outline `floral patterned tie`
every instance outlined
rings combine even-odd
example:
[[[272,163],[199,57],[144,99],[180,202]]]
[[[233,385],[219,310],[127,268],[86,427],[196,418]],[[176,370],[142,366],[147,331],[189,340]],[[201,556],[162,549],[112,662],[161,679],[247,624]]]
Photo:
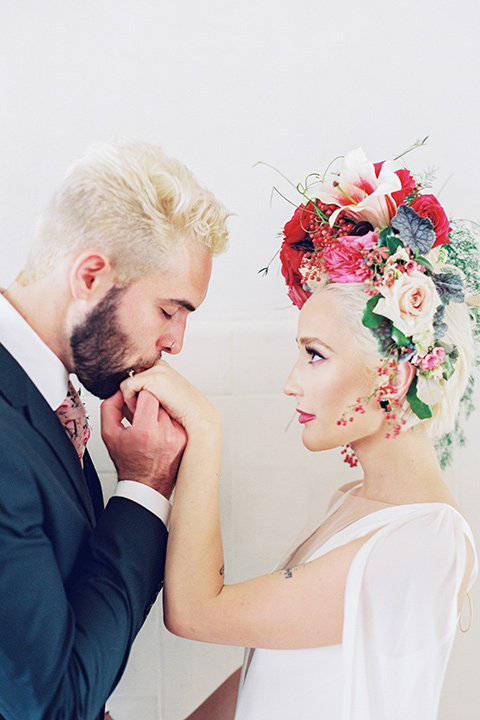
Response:
[[[77,392],[69,380],[67,396],[62,404],[56,411],[56,413],[74,445],[80,460],[83,466],[83,458],[86,444],[90,436],[90,428],[87,421],[87,417],[85,408]]]

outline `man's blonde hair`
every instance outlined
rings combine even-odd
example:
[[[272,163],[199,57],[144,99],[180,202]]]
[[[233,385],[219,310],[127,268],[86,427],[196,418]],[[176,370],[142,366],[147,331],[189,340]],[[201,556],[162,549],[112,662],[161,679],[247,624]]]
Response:
[[[18,279],[23,284],[30,284],[50,272],[58,261],[69,254],[89,248],[101,250],[108,256],[117,274],[118,286],[125,285],[153,271],[162,271],[168,268],[169,254],[179,240],[197,241],[207,246],[214,255],[226,249],[228,238],[226,223],[228,212],[209,190],[199,184],[193,174],[177,160],[169,157],[157,146],[142,142],[125,141],[93,145],[68,172],[63,184],[52,199],[39,221],[27,262]]]

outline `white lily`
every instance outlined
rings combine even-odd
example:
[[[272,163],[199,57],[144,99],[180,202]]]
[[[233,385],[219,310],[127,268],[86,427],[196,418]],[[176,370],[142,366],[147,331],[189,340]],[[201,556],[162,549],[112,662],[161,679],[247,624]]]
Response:
[[[333,225],[339,213],[344,211],[348,217],[358,221],[369,221],[376,231],[381,230],[388,225],[397,212],[397,206],[391,194],[401,189],[401,181],[394,171],[398,168],[398,164],[392,161],[384,162],[377,178],[373,163],[368,161],[362,147],[346,153],[339,174],[329,173],[322,182],[316,183],[309,187],[307,193],[310,198],[317,198],[324,203],[337,205],[338,209],[330,216],[330,225]]]

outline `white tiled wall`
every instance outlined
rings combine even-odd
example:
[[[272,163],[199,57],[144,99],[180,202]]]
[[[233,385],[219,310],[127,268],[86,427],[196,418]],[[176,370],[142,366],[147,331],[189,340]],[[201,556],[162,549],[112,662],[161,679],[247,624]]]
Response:
[[[322,512],[333,490],[344,482],[355,479],[359,474],[341,462],[339,451],[316,454],[309,453],[301,444],[299,423],[291,421],[294,415],[294,401],[282,394],[283,383],[296,357],[296,312],[293,308],[259,319],[196,319],[187,331],[184,351],[170,361],[216,403],[224,420],[225,449],[222,474],[221,511],[225,551],[227,583],[271,570],[308,520]],[[196,643],[173,637],[162,626],[161,603],[157,602],[135,643],[127,670],[111,701],[112,713],[116,720],[183,720],[242,660],[242,650]],[[480,664],[480,620],[476,619],[468,635],[459,635],[448,674],[440,719],[478,720],[480,693],[475,670]],[[479,412],[469,425],[470,443],[458,456],[459,463],[448,471],[447,477],[477,535],[480,539],[480,516],[478,462]],[[94,432],[90,447],[108,496],[116,480],[110,461],[100,439],[97,401],[89,396],[87,400]],[[480,608],[478,587],[473,593]]]

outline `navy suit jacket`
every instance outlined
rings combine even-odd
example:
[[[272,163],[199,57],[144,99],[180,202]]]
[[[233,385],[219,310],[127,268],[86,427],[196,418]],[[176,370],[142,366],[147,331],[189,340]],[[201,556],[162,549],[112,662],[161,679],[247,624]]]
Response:
[[[167,534],[164,524],[152,513],[128,499],[112,497],[104,510],[97,476],[87,452],[84,473],[72,443],[55,414],[26,374],[4,347],[0,344],[0,720],[94,720],[103,716],[103,705],[122,674],[132,644],[162,584]]]

